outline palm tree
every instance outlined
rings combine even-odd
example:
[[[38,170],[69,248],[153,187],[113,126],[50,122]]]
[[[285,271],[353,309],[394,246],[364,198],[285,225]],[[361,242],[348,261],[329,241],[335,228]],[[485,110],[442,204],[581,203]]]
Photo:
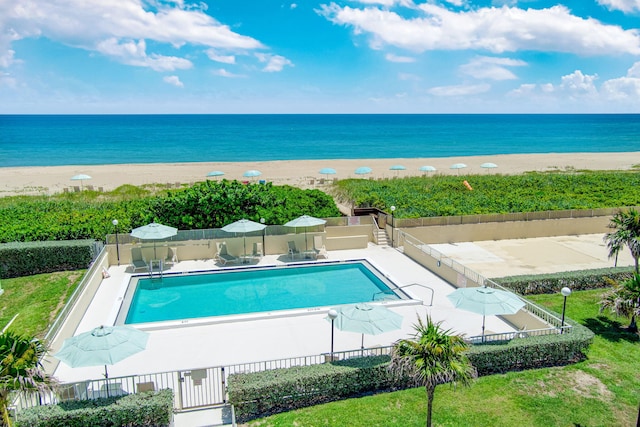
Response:
[[[616,256],[623,247],[627,246],[630,250],[635,263],[635,272],[640,273],[639,267],[640,249],[640,212],[634,209],[630,209],[627,211],[620,211],[615,214],[607,227],[615,229],[615,231],[605,234],[604,239],[609,250],[609,258]]]
[[[631,317],[631,321],[628,327],[629,332],[638,332],[636,321],[636,317],[640,315],[640,274],[636,273],[633,277],[615,285],[610,291],[605,294],[600,302],[600,312],[607,308],[618,316]]]
[[[470,385],[472,380],[477,377],[477,372],[465,354],[468,347],[462,336],[453,334],[450,330],[443,330],[440,326],[441,322],[435,323],[427,316],[426,324],[419,318],[414,327],[416,332],[413,339],[406,339],[396,342],[392,350],[390,368],[399,377],[408,377],[414,381],[416,385],[425,386],[428,401],[426,426],[430,427],[432,423],[432,408],[435,389],[437,385],[445,383],[458,383],[464,385]]]
[[[8,409],[10,393],[17,391],[28,392],[36,392],[51,391],[56,381],[46,373],[40,361],[47,350],[46,346],[37,339],[19,335],[11,331],[0,333],[0,410],[1,414],[0,426],[11,426]]]

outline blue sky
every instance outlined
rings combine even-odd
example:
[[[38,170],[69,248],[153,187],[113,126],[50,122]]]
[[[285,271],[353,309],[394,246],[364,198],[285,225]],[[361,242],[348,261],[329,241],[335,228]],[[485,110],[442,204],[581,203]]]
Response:
[[[187,0],[0,0],[0,113],[414,113],[640,113],[640,0],[482,0],[361,0],[339,1],[211,0],[195,2]]]

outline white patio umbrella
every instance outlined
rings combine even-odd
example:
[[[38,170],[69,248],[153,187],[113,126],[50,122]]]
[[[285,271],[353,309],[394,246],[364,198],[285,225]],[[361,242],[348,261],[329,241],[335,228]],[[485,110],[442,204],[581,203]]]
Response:
[[[362,166],[364,167],[359,167],[353,172],[358,175],[363,175],[368,174],[372,172],[372,169],[369,167]]]
[[[256,177],[262,175],[262,172],[261,172],[257,170],[248,170],[243,173],[244,178],[245,177],[252,177],[250,178]]]
[[[284,224],[284,226],[297,228],[300,227],[305,227],[305,250],[308,250],[307,239],[307,227],[322,225],[326,223],[325,220],[306,215],[303,215],[299,217]]]
[[[154,222],[137,228],[133,230],[130,234],[133,237],[138,238],[142,240],[154,240],[154,259],[157,258],[156,249],[156,240],[162,240],[176,235],[178,230],[176,228],[157,223]]]
[[[81,185],[81,191],[83,188],[83,181],[85,180],[92,179],[92,177],[86,174],[78,174],[73,176],[69,179],[76,181],[80,181]]]
[[[209,177],[216,177],[224,175],[224,172],[215,170],[210,172],[205,176]]]
[[[129,326],[100,326],[92,330],[67,339],[63,343],[62,347],[54,356],[72,368],[105,365],[105,378],[108,378],[107,365],[112,365],[145,349],[149,338],[149,334]]]
[[[376,335],[394,330],[400,329],[402,325],[403,317],[400,315],[381,305],[372,305],[363,303],[349,305],[343,306],[337,309],[338,315],[335,319],[335,326],[342,331],[356,332],[362,334],[362,342],[361,347],[364,348],[364,334],[371,335]]]
[[[241,219],[225,226],[220,229],[226,232],[241,233],[243,234],[244,257],[246,257],[246,233],[264,230],[267,226],[265,224],[261,224],[250,220],[245,219]]]
[[[398,164],[399,165],[394,165],[389,168],[390,170],[395,171],[397,176],[401,170],[406,170],[406,167]]]
[[[331,168],[323,168],[318,172],[321,174],[326,175],[327,178],[327,180],[329,175],[332,175],[337,173],[335,169]]]
[[[467,288],[460,288],[446,296],[456,308],[460,308],[483,316],[482,331],[482,336],[484,341],[485,327],[485,315],[515,314],[526,304],[518,296],[510,292],[500,290],[488,287],[469,287]]]

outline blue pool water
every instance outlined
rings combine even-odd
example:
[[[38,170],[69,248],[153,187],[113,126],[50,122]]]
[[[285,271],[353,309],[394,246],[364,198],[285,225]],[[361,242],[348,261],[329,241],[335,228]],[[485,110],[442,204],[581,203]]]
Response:
[[[131,324],[199,318],[328,306],[379,300],[381,294],[387,299],[401,299],[398,295],[392,292],[380,274],[363,262],[342,263],[260,269],[253,268],[230,271],[172,276],[166,276],[162,279],[139,279],[128,309],[125,324]]]

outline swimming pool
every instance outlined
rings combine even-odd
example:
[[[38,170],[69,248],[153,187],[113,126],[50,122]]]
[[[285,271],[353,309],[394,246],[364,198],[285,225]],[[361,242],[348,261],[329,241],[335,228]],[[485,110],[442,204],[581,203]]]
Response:
[[[214,317],[332,306],[383,299],[388,300],[409,299],[394,284],[367,261],[357,261],[260,268],[246,268],[227,271],[166,275],[161,279],[133,277],[118,317],[123,324],[134,324]]]

